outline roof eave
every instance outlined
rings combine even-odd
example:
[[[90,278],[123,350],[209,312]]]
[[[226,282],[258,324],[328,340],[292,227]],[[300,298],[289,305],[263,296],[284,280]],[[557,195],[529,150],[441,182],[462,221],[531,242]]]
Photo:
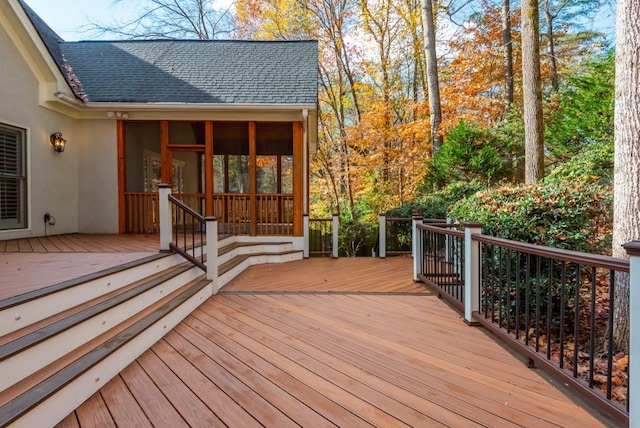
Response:
[[[82,102],[63,93],[58,93],[57,97],[62,101],[80,108],[100,110],[125,110],[132,111],[151,110],[155,111],[166,110],[224,110],[245,111],[268,110],[313,110],[317,109],[317,103],[197,103],[175,102],[141,103],[113,102]]]

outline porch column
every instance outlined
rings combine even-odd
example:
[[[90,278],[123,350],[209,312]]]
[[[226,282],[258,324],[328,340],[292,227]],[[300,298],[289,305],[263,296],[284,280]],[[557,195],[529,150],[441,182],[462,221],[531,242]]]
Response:
[[[479,311],[480,281],[480,243],[472,240],[472,234],[477,234],[482,233],[482,224],[478,223],[464,223],[465,237],[464,252],[465,250],[464,269],[465,286],[464,293],[465,317],[465,322],[469,325],[477,325],[472,318],[473,313]]]
[[[422,243],[422,232],[418,229],[418,225],[423,223],[423,219],[422,215],[418,213],[414,213],[412,217],[412,246],[413,268],[413,276],[414,282],[419,282],[419,274],[422,274],[422,265],[424,256],[423,252]]]
[[[212,281],[213,294],[215,294],[219,291],[218,286],[218,224],[216,216],[205,216],[206,226],[206,255],[207,279]]]
[[[162,184],[158,184],[159,196],[159,214],[160,236],[160,252],[169,252],[172,232],[172,218],[171,208],[168,197],[172,192],[172,184],[160,183]]]
[[[339,256],[338,248],[339,242],[338,238],[339,226],[339,218],[337,213],[334,213],[332,217],[332,258],[338,258]]]
[[[303,258],[307,259],[308,257],[309,259],[309,241],[310,237],[309,226],[309,214],[304,214],[303,217]]]
[[[386,215],[382,213],[379,217],[379,232],[378,253],[377,257],[382,258],[386,258]]]
[[[640,312],[636,309],[640,308],[640,268],[640,240],[636,240],[623,245],[630,258],[629,287],[629,305],[630,309],[629,314],[630,318],[629,323],[630,328],[629,359],[629,372],[636,375],[630,379],[628,389],[629,411],[629,427],[640,427],[640,403],[637,402],[640,397],[640,377],[637,375],[640,374]],[[639,391],[637,396],[635,390]]]

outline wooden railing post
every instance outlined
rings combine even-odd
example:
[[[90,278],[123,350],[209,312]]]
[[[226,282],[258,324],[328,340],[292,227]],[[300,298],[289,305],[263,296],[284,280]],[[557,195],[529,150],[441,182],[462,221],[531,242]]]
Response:
[[[207,279],[212,281],[213,294],[217,294],[218,290],[218,224],[216,216],[205,216],[206,228],[206,255]]]
[[[303,258],[307,259],[308,257],[309,259],[309,247],[310,243],[309,241],[310,237],[309,224],[309,214],[304,213],[306,214],[303,214]]]
[[[422,242],[422,234],[420,230],[418,230],[418,224],[423,224],[423,217],[418,213],[414,213],[412,217],[412,246],[413,268],[413,278],[415,282],[419,281],[418,275],[423,273],[422,270],[423,253]]]
[[[380,214],[379,219],[379,233],[378,258],[386,258],[386,214]]]
[[[159,198],[159,212],[160,234],[160,252],[169,252],[172,232],[172,221],[171,208],[168,197],[172,192],[172,185],[170,184],[160,183],[162,184],[158,184]]]
[[[640,308],[640,240],[636,240],[623,245],[630,258],[629,285],[629,306],[631,309],[629,312],[630,317],[629,324],[630,328],[629,341],[629,363],[628,372],[634,374],[634,377],[629,380],[627,400],[629,400],[629,427],[640,427],[640,403],[637,402],[640,397],[640,386],[636,388],[640,383],[640,312],[632,308]],[[639,391],[638,396],[635,395],[635,390]]]
[[[464,288],[464,314],[466,323],[470,325],[478,325],[472,320],[473,313],[479,311],[480,281],[480,243],[472,240],[472,234],[480,234],[482,231],[482,224],[478,223],[464,223],[465,237],[464,249],[465,253],[464,260],[464,275],[465,281]]]
[[[338,258],[339,256],[338,249],[339,251],[338,231],[339,233],[339,219],[338,214],[334,213],[332,217],[332,258]]]

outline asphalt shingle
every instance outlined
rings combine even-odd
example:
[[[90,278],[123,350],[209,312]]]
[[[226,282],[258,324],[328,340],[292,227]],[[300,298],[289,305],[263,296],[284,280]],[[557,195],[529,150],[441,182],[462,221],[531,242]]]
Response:
[[[93,102],[247,104],[317,104],[318,80],[318,64],[317,41],[205,41],[193,40],[171,41],[99,41],[65,42],[21,0],[22,5],[46,46],[79,98]]]

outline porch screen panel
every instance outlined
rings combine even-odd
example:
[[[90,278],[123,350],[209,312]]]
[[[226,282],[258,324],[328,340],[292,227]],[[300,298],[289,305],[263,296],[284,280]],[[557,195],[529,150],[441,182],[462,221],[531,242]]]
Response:
[[[257,122],[256,127],[256,179],[257,207],[256,211],[257,219],[257,233],[265,235],[292,235],[294,205],[293,196],[293,128],[292,122]]]
[[[25,151],[26,132],[22,129],[0,124],[0,229],[14,229],[26,227],[26,169],[25,164],[26,160]]]

